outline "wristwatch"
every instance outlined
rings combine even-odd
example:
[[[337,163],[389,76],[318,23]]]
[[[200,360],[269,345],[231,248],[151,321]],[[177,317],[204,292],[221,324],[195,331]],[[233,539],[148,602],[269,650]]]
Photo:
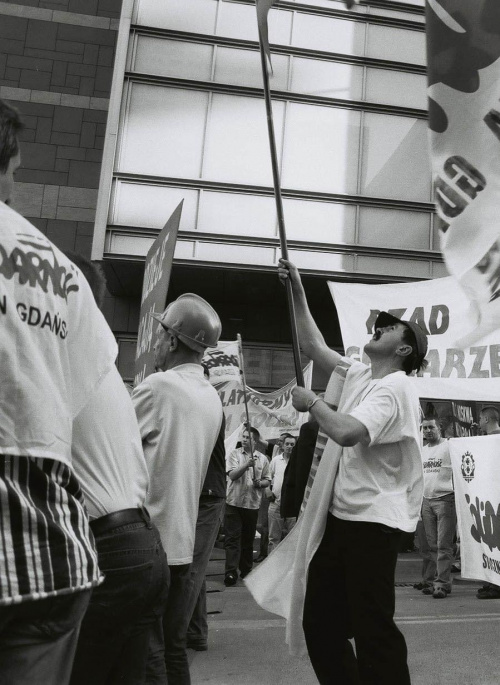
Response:
[[[310,412],[312,408],[317,402],[322,401],[322,398],[318,396],[315,396],[313,399],[308,402],[307,407],[307,411],[309,411]]]

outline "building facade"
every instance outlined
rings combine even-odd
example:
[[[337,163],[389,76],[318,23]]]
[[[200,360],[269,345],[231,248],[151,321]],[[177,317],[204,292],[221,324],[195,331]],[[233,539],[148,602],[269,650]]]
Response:
[[[184,203],[169,298],[191,291],[206,297],[221,315],[225,340],[241,333],[246,344],[249,384],[261,389],[279,388],[293,377],[285,297],[274,270],[280,253],[258,47],[254,0],[123,0],[122,6],[111,0],[25,1],[0,4],[0,32],[11,35],[0,95],[16,103],[29,120],[23,143],[23,167],[16,202],[21,211],[59,244],[89,253],[105,264],[110,292],[105,312],[120,343],[119,367],[126,378],[132,377],[144,259],[153,240],[181,199]],[[331,280],[381,283],[433,278],[445,275],[434,224],[427,141],[424,0],[363,2],[352,12],[334,0],[279,0],[269,15],[269,35],[273,59],[271,88],[290,257],[302,271],[311,308],[332,347],[342,348],[337,316],[325,282]],[[322,387],[325,379],[315,376],[314,387]]]

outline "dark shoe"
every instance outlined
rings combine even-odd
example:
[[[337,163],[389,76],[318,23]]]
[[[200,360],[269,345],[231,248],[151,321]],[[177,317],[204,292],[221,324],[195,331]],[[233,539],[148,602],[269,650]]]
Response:
[[[433,590],[432,586],[426,586],[422,589],[422,593],[425,595],[431,595],[433,594]]]
[[[267,555],[259,554],[259,555],[254,561],[254,563],[260,563],[266,559],[267,557]]]
[[[238,578],[237,573],[233,572],[225,573],[224,584],[227,587],[234,586],[237,582]]]
[[[413,588],[417,590],[421,591],[428,586],[422,582],[418,582],[418,583],[413,584]]]
[[[480,588],[479,589],[476,594],[476,597],[481,597],[479,596],[486,593],[489,591],[490,587],[489,585],[485,585]]]
[[[445,589],[441,587],[434,590],[432,594],[433,598],[438,599],[446,598],[448,594],[448,593]]]
[[[187,644],[187,648],[190,649],[201,652],[203,651],[207,651],[208,650],[208,646],[207,642],[197,641],[188,641]]]
[[[477,595],[476,595],[478,599],[500,599],[500,587],[489,587],[484,589],[484,592],[480,592],[478,591]]]

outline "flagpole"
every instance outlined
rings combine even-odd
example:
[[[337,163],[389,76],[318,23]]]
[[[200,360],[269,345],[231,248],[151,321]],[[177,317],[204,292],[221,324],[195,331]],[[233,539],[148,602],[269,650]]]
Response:
[[[280,183],[278,161],[275,136],[269,77],[263,39],[259,28],[259,43],[266,109],[268,133],[273,177],[274,191],[278,222],[282,258],[289,260],[282,199]],[[304,381],[301,362],[299,343],[291,280],[286,278],[286,289],[289,318],[291,329],[293,354],[297,386],[304,386]]]
[[[251,457],[253,460],[254,453],[250,419],[248,405],[246,380],[244,367],[244,363],[242,341],[241,335],[238,333],[237,335],[238,351],[240,374],[242,382],[244,401],[247,423],[247,428],[249,439]],[[253,471],[253,481],[256,477],[255,463],[252,467]]]

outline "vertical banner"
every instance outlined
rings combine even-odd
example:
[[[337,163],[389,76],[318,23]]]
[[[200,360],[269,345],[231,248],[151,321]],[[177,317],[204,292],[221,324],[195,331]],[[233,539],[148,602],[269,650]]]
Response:
[[[154,371],[153,330],[153,325],[158,325],[150,315],[153,312],[162,312],[165,307],[178,229],[181,217],[183,201],[182,200],[171,216],[147,253],[141,303],[135,366],[134,386],[138,384]]]
[[[435,200],[443,255],[450,272],[458,281],[470,302],[470,310],[457,344],[464,349],[489,333],[500,328],[500,225],[498,219],[500,200],[500,4],[497,0],[426,0],[427,59],[430,137]]]
[[[471,579],[480,579],[500,586],[500,470],[499,466],[500,450],[500,434],[481,437],[459,438],[449,440],[453,473],[458,521],[461,545],[461,572],[463,577]]]

